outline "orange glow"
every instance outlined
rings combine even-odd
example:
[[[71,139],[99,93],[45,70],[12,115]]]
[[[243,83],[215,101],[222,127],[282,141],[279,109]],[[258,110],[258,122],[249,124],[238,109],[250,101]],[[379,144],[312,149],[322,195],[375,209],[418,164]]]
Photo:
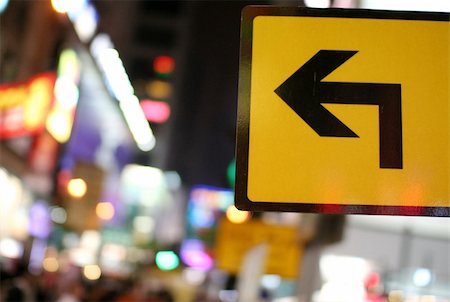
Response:
[[[103,220],[109,220],[113,218],[115,213],[115,210],[113,206],[110,202],[101,202],[97,204],[96,209],[96,213],[99,218]]]
[[[49,272],[55,272],[59,270],[59,264],[58,260],[54,257],[48,257],[44,259],[42,265],[44,269],[45,270]]]
[[[79,178],[73,178],[75,179],[71,179],[68,183],[67,190],[70,195],[76,198],[80,198],[84,196],[86,194],[87,190],[87,185],[85,181],[83,179]]]
[[[154,80],[149,82],[146,86],[146,90],[147,94],[156,99],[165,99],[171,96],[172,92],[172,85],[168,82],[160,80]]]
[[[242,223],[248,220],[250,216],[250,213],[246,211],[243,211],[239,210],[234,206],[230,206],[226,211],[226,216],[230,222],[231,221],[233,223],[238,224]]]
[[[97,280],[100,278],[101,274],[101,270],[99,266],[97,265],[86,265],[83,269],[83,275],[89,280]]]

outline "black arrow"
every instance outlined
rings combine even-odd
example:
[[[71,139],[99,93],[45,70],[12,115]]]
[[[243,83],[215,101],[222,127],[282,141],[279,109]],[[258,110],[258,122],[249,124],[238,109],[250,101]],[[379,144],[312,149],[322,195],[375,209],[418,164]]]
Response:
[[[325,108],[320,103],[347,104],[358,104],[379,105],[380,168],[391,168],[402,169],[402,130],[401,107],[401,84],[361,83],[335,82],[322,82],[321,80],[358,52],[356,51],[321,50],[308,61],[274,91],[288,105],[316,132],[321,136],[342,137],[359,137],[355,133]]]

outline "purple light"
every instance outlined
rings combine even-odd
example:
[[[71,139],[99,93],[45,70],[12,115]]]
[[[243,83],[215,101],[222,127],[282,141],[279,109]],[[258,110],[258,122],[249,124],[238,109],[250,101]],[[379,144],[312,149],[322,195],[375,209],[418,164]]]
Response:
[[[35,237],[40,238],[47,238],[51,231],[51,218],[49,213],[48,206],[42,201],[37,201],[30,207],[29,218],[30,218],[29,225],[29,234]]]
[[[213,266],[213,260],[211,256],[204,250],[204,246],[202,242],[198,240],[192,239],[188,239],[183,242],[181,248],[180,255],[183,262],[188,266],[202,271],[206,271],[210,270]]]

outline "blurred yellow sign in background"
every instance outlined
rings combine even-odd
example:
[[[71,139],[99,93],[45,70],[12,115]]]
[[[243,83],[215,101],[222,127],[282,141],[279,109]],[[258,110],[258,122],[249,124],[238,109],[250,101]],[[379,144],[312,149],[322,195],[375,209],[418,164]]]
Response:
[[[258,220],[252,220],[242,224],[236,224],[231,222],[226,219],[222,219],[219,225],[215,253],[218,268],[231,273],[238,274],[241,267],[243,258],[248,251],[259,244],[267,243],[268,247],[268,252],[265,265],[265,274],[276,274],[286,278],[296,278],[299,272],[301,260],[303,253],[304,238],[299,235],[298,227],[279,225],[275,225],[264,223]]]

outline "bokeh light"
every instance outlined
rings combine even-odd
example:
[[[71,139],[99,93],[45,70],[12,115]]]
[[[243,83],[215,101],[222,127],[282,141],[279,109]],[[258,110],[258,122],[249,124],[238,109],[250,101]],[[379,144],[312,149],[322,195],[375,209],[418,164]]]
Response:
[[[145,86],[147,94],[151,97],[157,99],[165,99],[170,97],[172,93],[173,88],[172,84],[166,81],[160,80],[152,80]]]
[[[153,64],[153,68],[155,72],[162,76],[167,76],[171,74],[174,71],[175,67],[175,61],[173,57],[169,56],[159,56],[154,59]]]
[[[23,254],[23,247],[20,242],[15,239],[11,238],[5,238],[0,240],[0,256],[1,256],[12,259],[20,258]]]
[[[86,194],[87,190],[87,185],[85,181],[83,179],[79,178],[76,178],[72,179],[68,182],[67,189],[68,192],[72,197],[79,198],[83,197]]]
[[[67,214],[65,209],[61,207],[56,206],[51,208],[50,213],[51,220],[56,223],[61,224],[65,223],[67,219]]]
[[[71,114],[61,110],[62,111],[53,110],[49,115],[46,122],[46,126],[49,132],[59,143],[63,143],[67,142],[70,137],[71,131],[71,124],[72,118]]]
[[[149,234],[153,232],[155,224],[155,222],[153,218],[148,216],[137,216],[134,218],[133,225],[134,229],[139,232]]]
[[[43,264],[42,265],[44,270],[45,270],[48,272],[57,272],[59,269],[59,264],[58,260],[54,257],[48,257],[43,260]]]
[[[430,269],[420,268],[416,270],[413,275],[413,281],[416,286],[421,287],[429,286],[432,280],[432,275]]]
[[[155,261],[155,262],[158,268],[165,271],[173,270],[179,266],[179,257],[172,251],[160,251],[156,254]]]
[[[142,100],[140,103],[141,106],[145,116],[148,121],[155,123],[162,123],[168,120],[169,116],[170,118],[171,110],[169,104],[165,102],[159,101],[146,100]]]
[[[242,223],[248,220],[250,216],[250,213],[246,211],[242,211],[237,209],[234,205],[231,205],[226,211],[226,216],[230,222],[238,224],[241,223]]]
[[[109,202],[101,202],[97,204],[96,209],[96,213],[99,218],[103,220],[109,220],[113,218],[115,213],[115,210],[113,205]]]
[[[99,266],[97,265],[85,265],[83,269],[83,275],[89,280],[97,280],[100,278],[101,274],[101,270]]]

